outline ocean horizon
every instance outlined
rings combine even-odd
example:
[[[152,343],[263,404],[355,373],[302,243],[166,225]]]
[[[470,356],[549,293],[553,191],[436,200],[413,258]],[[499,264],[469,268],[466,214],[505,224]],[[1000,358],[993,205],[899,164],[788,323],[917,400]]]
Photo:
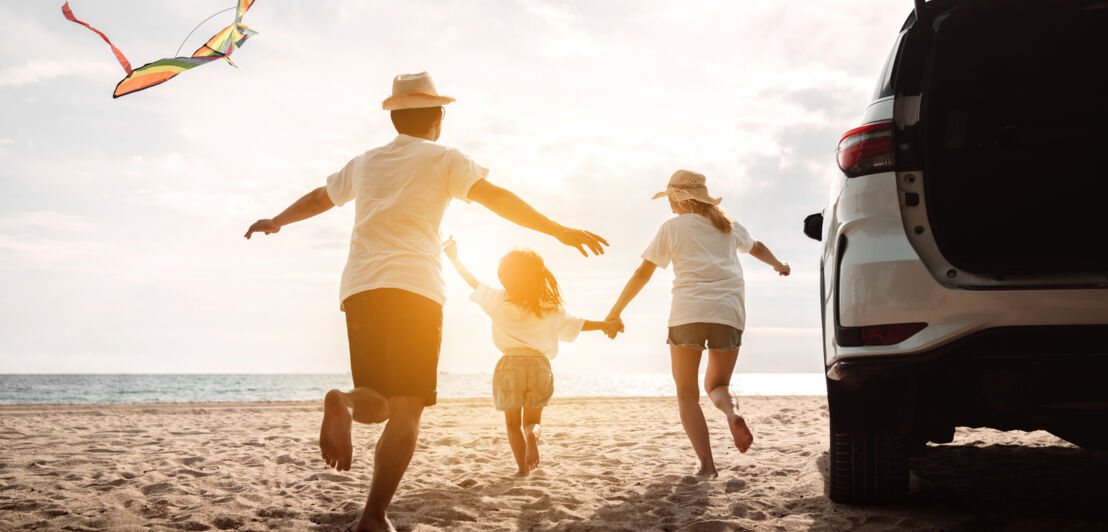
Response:
[[[292,401],[321,399],[328,389],[350,389],[352,385],[350,374],[309,374],[287,373],[251,374],[188,373],[180,374],[127,374],[0,374],[0,404],[106,404],[129,403],[226,402]],[[556,374],[554,397],[657,397],[676,396],[672,379],[669,373],[648,373],[613,375],[566,374]],[[825,395],[824,375],[817,373],[738,373],[732,380],[731,389],[740,395]],[[442,399],[491,397],[491,373],[453,373],[439,372],[438,397]]]

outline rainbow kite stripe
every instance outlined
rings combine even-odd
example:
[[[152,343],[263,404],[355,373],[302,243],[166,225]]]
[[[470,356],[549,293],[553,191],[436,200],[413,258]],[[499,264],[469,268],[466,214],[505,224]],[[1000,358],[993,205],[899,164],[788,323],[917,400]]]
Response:
[[[238,0],[234,22],[220,31],[199,48],[189,57],[180,57],[160,59],[132,70],[129,62],[120,50],[114,46],[104,34],[74,16],[67,2],[62,6],[63,15],[69,20],[82,25],[99,35],[112,49],[117,59],[128,75],[117,84],[112,98],[116,98],[160,84],[185,71],[221,58],[232,64],[229,57],[234,50],[242,46],[248,38],[256,32],[241,24],[244,14],[253,4],[255,0]]]

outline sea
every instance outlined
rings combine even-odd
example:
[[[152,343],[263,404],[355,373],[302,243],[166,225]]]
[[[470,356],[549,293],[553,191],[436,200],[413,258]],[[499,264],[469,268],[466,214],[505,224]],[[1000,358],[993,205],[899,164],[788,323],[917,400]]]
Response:
[[[241,402],[319,400],[330,388],[349,389],[352,385],[350,374],[0,374],[0,404],[88,404],[198,402]],[[675,396],[674,385],[668,373],[650,374],[596,375],[558,374],[555,379],[555,397],[656,397]],[[740,395],[822,395],[826,393],[824,375],[816,373],[739,373],[732,378],[732,390]],[[440,373],[438,377],[439,398],[468,398],[491,397],[491,373],[464,374]]]

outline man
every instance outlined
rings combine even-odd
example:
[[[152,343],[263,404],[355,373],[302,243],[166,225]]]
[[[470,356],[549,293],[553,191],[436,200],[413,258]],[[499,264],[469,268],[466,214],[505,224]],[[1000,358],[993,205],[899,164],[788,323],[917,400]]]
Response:
[[[456,149],[436,144],[441,132],[445,105],[455,100],[438,93],[428,73],[398,75],[393,82],[392,94],[381,107],[389,112],[399,136],[391,142],[353,158],[344,168],[328,177],[326,185],[309,192],[274,218],[258,220],[247,230],[246,239],[256,232],[275,233],[288,224],[309,218],[354,199],[356,214],[349,255],[342,277],[340,299],[346,315],[354,389],[348,393],[333,389],[326,394],[320,437],[321,455],[328,465],[340,471],[349,470],[352,459],[351,423],[386,423],[377,443],[370,491],[358,530],[394,530],[385,513],[415,449],[422,409],[436,402],[436,376],[441,337],[444,284],[441,271],[439,224],[450,200],[476,201],[510,222],[553,236],[588,257],[588,251],[601,255],[607,242],[589,231],[567,228],[547,218],[514,194],[485,180],[489,171]]]

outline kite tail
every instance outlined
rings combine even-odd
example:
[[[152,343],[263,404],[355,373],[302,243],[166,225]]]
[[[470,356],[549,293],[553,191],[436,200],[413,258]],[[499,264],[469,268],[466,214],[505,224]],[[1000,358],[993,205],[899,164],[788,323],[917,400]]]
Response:
[[[63,14],[66,19],[84,26],[98,35],[110,46],[117,59],[128,75],[132,74],[132,68],[129,62],[122,52],[101,32],[83,21],[77,19],[74,15],[67,2],[65,2],[62,7]]]

